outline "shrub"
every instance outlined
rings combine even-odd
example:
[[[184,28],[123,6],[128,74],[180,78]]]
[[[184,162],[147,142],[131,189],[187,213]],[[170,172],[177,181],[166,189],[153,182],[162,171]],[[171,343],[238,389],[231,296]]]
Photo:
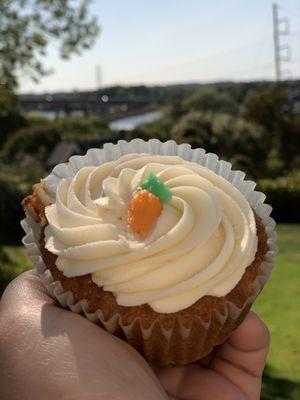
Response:
[[[16,181],[0,176],[0,191],[1,195],[0,210],[0,218],[1,222],[0,231],[0,244],[20,244],[22,236],[22,230],[20,225],[20,221],[24,216],[20,203],[24,196],[24,193],[16,183]]]
[[[2,153],[3,158],[7,163],[17,159],[20,154],[26,154],[35,155],[40,160],[45,161],[46,158],[53,149],[57,143],[61,140],[62,136],[61,130],[53,123],[49,122],[41,124],[34,124],[33,126],[21,129],[15,133],[8,139],[3,148]]]
[[[211,87],[201,87],[193,94],[187,98],[183,102],[183,107],[186,112],[188,112],[191,110],[204,111],[219,112],[223,112],[231,114],[236,114],[238,111],[238,106],[234,99],[226,93],[220,93],[215,89]]]
[[[202,147],[208,152],[212,152],[217,154],[222,158],[232,162],[235,169],[241,169],[248,173],[250,177],[254,178],[265,176],[266,172],[265,170],[266,158],[269,151],[269,142],[263,130],[257,125],[241,118],[226,114],[205,113],[198,111],[192,111],[182,117],[172,130],[172,138],[179,143],[186,142],[192,145],[192,147]]]
[[[267,198],[266,200],[273,208],[272,215],[277,222],[300,222],[300,170],[294,171],[287,176],[279,177],[275,179],[263,179],[258,182],[258,189],[266,194]]]
[[[59,119],[55,121],[56,127],[61,131],[64,140],[92,139],[98,139],[104,136],[109,138],[112,133],[109,128],[107,124],[98,117],[69,117],[65,118]]]
[[[19,130],[9,137],[2,150],[2,156],[6,163],[17,159],[24,154],[35,155],[38,160],[45,162],[51,152],[59,141],[74,141],[82,139],[93,139],[106,137],[108,140],[113,136],[112,132],[104,122],[100,119],[95,117],[91,118],[71,117],[50,121],[40,118],[32,118],[28,119],[29,126]]]
[[[283,162],[285,170],[291,170],[295,168],[298,162],[300,145],[300,118],[299,113],[295,112],[292,99],[293,95],[286,87],[275,86],[249,94],[246,98],[243,104],[244,111],[243,114],[246,119],[261,125],[273,139],[272,147],[278,152],[279,159]]]
[[[22,127],[26,126],[26,122],[25,118],[20,115],[18,111],[18,97],[14,93],[7,89],[6,89],[0,85],[0,148],[1,148],[9,136],[11,134],[18,129]]]
[[[140,125],[132,131],[127,132],[127,139],[130,140],[134,138],[140,138],[146,140],[148,140],[152,138],[156,138],[162,141],[169,140],[171,138],[170,134],[173,124],[173,120],[169,114],[165,114],[163,117],[155,121],[147,123]]]
[[[25,247],[15,246],[0,246],[0,297],[8,284],[16,277],[23,272],[33,267],[31,262],[27,256]]]
[[[14,163],[8,164],[0,163],[0,191],[1,195],[0,210],[0,218],[1,222],[0,229],[0,244],[20,244],[23,232],[20,226],[20,220],[24,218],[24,213],[20,203],[25,196],[31,192],[32,185],[37,182],[47,174],[41,162],[33,156],[27,155],[23,155],[21,159]]]

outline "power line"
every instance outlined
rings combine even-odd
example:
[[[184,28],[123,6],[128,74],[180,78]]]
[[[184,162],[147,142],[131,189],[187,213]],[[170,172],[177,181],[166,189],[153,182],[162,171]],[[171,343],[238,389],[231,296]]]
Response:
[[[168,72],[175,70],[183,69],[183,68],[202,63],[218,58],[227,56],[245,51],[256,47],[268,42],[273,38],[269,37],[266,37],[258,41],[254,42],[238,47],[230,49],[220,52],[213,53],[205,57],[201,57],[195,58],[191,60],[186,61],[177,65],[167,66],[162,68],[150,70],[140,76],[164,72]],[[135,77],[136,79],[136,74]]]
[[[95,73],[96,83],[97,89],[100,89],[102,84],[102,71],[100,65],[96,65],[95,69]]]
[[[246,69],[231,71],[229,72],[232,74],[236,76],[237,75],[244,75],[246,74],[264,70],[266,69],[270,69],[273,65],[273,63],[267,63],[259,65],[258,66]]]
[[[281,10],[282,10],[291,17],[294,18],[300,18],[300,12],[299,14],[294,12],[294,9],[293,11],[290,9],[285,7],[287,6],[283,5],[285,6],[280,5],[278,8]]]
[[[285,17],[286,18],[279,18],[278,13],[278,4],[274,2],[272,6],[273,22],[273,30],[274,50],[275,72],[276,80],[277,82],[281,81],[282,77],[282,68],[281,63],[284,62],[289,61],[291,57],[291,50],[289,44],[280,44],[280,36],[287,35],[289,34],[289,19]]]

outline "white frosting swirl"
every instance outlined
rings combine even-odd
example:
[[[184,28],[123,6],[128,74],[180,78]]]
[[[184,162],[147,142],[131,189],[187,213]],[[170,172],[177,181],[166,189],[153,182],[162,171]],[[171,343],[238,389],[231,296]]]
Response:
[[[117,303],[124,306],[133,306],[148,303],[156,312],[169,313],[178,311],[188,307],[205,295],[224,296],[239,282],[247,267],[253,261],[257,248],[256,226],[253,212],[246,198],[232,185],[224,179],[208,169],[197,164],[184,161],[180,157],[130,154],[115,161],[95,167],[84,167],[72,178],[62,179],[57,187],[56,203],[46,207],[46,216],[49,223],[45,231],[45,245],[50,252],[57,255],[56,265],[68,278],[91,273],[93,281],[107,291],[111,291],[115,295]],[[157,175],[172,192],[172,200],[165,205],[153,231],[143,241],[129,230],[126,220],[128,204],[136,187],[144,181],[150,171]]]

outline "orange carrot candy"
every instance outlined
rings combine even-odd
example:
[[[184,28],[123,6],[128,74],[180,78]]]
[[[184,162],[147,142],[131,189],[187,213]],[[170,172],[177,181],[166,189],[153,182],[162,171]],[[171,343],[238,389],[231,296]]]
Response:
[[[144,238],[147,236],[154,226],[163,209],[163,203],[167,203],[171,200],[172,194],[170,190],[165,186],[163,182],[156,177],[151,171],[146,180],[142,185],[138,187],[136,192],[131,200],[128,208],[127,221],[129,228],[135,233]]]
[[[163,205],[161,201],[157,196],[146,190],[138,190],[134,196],[131,201],[128,209],[127,220],[128,225],[133,232],[139,235],[143,238],[146,237],[151,230],[154,226],[163,209]]]

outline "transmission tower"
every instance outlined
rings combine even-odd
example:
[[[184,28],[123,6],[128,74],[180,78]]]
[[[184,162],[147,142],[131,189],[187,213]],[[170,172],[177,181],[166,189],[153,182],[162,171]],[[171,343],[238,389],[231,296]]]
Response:
[[[284,36],[289,34],[289,19],[285,17],[286,18],[279,18],[278,13],[278,4],[274,2],[272,6],[273,16],[273,30],[274,48],[275,70],[276,80],[277,82],[281,81],[282,77],[282,67],[281,63],[284,62],[290,61],[291,55],[291,50],[289,45],[285,43],[286,44],[280,44],[280,36]]]
[[[100,89],[102,84],[102,71],[100,65],[96,65],[95,69],[96,85],[97,89]]]

